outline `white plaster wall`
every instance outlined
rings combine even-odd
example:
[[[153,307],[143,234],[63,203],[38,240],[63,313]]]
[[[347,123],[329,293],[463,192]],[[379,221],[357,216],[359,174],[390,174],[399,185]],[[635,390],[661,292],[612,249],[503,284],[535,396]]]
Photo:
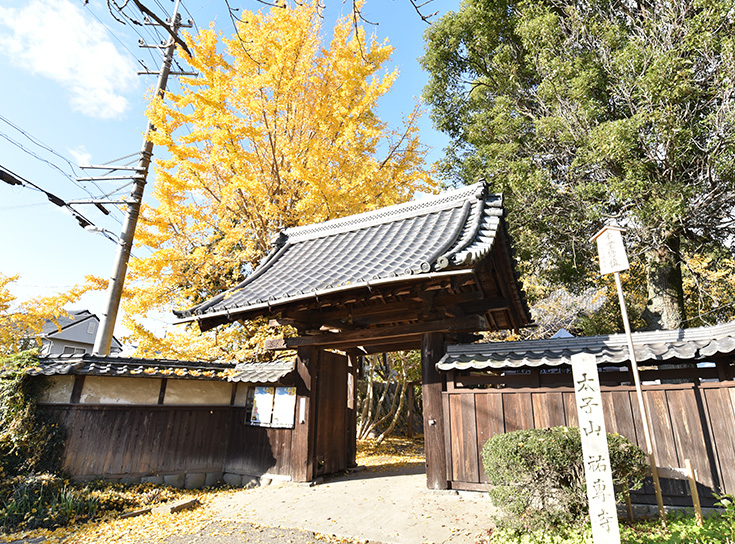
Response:
[[[234,406],[246,406],[247,400],[247,394],[250,387],[249,385],[242,383],[237,384],[236,394],[234,402]]]
[[[50,376],[45,378],[44,381],[48,386],[43,392],[39,400],[40,403],[63,404],[70,403],[75,377],[66,375],[64,376]]]
[[[86,404],[157,404],[160,392],[161,379],[145,378],[109,377],[86,376],[80,402]]]
[[[207,381],[199,380],[176,380],[172,379],[167,382],[164,400],[164,404],[198,404],[221,405],[230,405],[232,390],[232,384],[228,382]]]

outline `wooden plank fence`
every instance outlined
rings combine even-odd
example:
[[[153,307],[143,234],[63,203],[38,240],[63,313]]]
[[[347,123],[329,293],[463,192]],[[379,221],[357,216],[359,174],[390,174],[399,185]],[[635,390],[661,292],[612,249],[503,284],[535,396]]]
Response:
[[[65,448],[64,469],[76,478],[113,477],[133,477],[187,473],[228,472],[253,475],[272,474],[290,475],[292,429],[263,428],[247,424],[244,408],[225,406],[105,405],[66,404],[62,405],[43,405],[43,409],[55,415],[60,424],[67,429]]]
[[[668,384],[644,386],[644,398],[651,416],[655,447],[659,466],[683,467],[685,460],[690,458],[698,476],[701,497],[711,497],[712,492],[735,493],[735,382],[727,381],[698,384]],[[483,444],[495,434],[522,429],[541,428],[562,425],[577,426],[573,387],[556,388],[504,388],[492,389],[452,388],[443,394],[448,416],[445,420],[448,430],[448,477],[454,489],[485,489],[488,480],[482,466],[481,453]],[[616,432],[645,448],[642,425],[634,388],[630,386],[602,387],[602,396],[608,433]],[[673,504],[686,504],[687,487],[683,482],[665,482],[665,493]],[[653,490],[645,488],[645,495]]]

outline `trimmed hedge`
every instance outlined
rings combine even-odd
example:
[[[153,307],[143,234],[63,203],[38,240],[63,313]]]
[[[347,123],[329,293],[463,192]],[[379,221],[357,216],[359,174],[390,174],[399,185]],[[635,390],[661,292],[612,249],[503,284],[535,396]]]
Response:
[[[539,528],[586,519],[588,512],[584,470],[579,429],[575,427],[556,427],[544,429],[522,430],[493,436],[485,444],[482,451],[483,464],[490,483],[494,488],[489,492],[494,504],[503,514],[499,520],[500,525],[526,530],[535,530]],[[619,491],[640,488],[648,468],[647,456],[640,448],[622,436],[608,433],[608,439],[614,483]]]

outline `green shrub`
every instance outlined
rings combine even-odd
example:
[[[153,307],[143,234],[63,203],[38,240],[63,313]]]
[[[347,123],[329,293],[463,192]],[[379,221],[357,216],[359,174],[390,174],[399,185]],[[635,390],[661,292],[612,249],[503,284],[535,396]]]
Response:
[[[0,476],[11,477],[16,475],[37,472],[59,472],[63,447],[64,433],[56,421],[48,414],[37,409],[37,401],[46,386],[42,380],[26,375],[26,369],[37,364],[36,352],[31,351],[0,358]]]
[[[75,488],[57,476],[49,474],[29,474],[3,480],[0,484],[0,528],[4,532],[40,528],[50,528],[66,524],[72,521],[93,517],[97,512],[98,502],[82,489]]]
[[[715,494],[715,497],[718,498],[718,502],[714,504],[724,509],[721,514],[723,525],[727,527],[729,540],[730,539],[735,542],[735,496],[728,494]]]
[[[501,526],[523,530],[533,530],[554,525],[567,524],[586,519],[588,511],[580,433],[576,427],[557,427],[546,429],[522,430],[493,436],[485,444],[482,451],[483,466],[493,489],[489,492],[494,504],[503,514],[498,521]],[[646,455],[641,449],[622,436],[607,434],[614,482],[618,490],[636,489],[640,487],[648,467]]]

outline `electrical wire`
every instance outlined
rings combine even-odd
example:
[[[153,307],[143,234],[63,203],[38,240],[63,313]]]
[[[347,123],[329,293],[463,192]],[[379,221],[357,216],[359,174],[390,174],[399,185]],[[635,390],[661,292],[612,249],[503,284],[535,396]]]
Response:
[[[0,132],[0,136],[29,155],[46,164],[50,167],[58,171],[78,187],[85,191],[90,197],[95,198],[93,193],[57,165],[42,157],[30,150],[26,149],[23,145],[9,137],[7,134]],[[104,192],[97,184],[93,182],[93,184],[100,192]]]
[[[208,1],[195,10],[194,13],[197,13],[206,7],[210,4],[216,0],[208,0]],[[188,14],[188,9],[187,12]]]
[[[25,153],[34,158],[46,164],[59,172],[67,178],[75,182],[79,187],[83,189],[91,196],[91,193],[84,187],[76,182],[74,177],[57,165],[39,155],[33,151],[27,148],[22,144],[5,133],[0,131],[0,137],[1,137]]]
[[[49,152],[55,155],[62,160],[67,163],[74,175],[78,175],[75,169],[75,165],[65,157],[40,140],[23,129],[2,115],[0,115],[0,120],[7,124],[20,133],[27,139],[36,145]]]
[[[161,3],[160,0],[154,0],[156,4],[162,12],[166,13],[167,11]]]
[[[45,206],[48,204],[43,202],[42,202],[40,203],[26,204],[6,206],[0,206],[0,211],[2,211],[18,209],[34,207]]]
[[[44,194],[50,202],[69,211],[81,227],[86,229],[89,227],[98,228],[95,224],[75,209],[61,198],[13,172],[0,164],[0,180],[12,186],[17,185],[28,187]],[[102,229],[98,231],[108,239],[116,243],[118,242],[106,230]]]
[[[101,24],[105,27],[115,40],[119,42],[122,47],[134,58],[141,64],[145,67],[143,63],[135,53],[133,53],[123,41],[112,29],[111,27],[104,22],[94,13],[89,5],[89,1],[81,0],[83,5],[87,8],[89,13]],[[152,52],[149,52],[152,56],[154,63],[156,61],[155,57]],[[142,36],[136,31],[136,32],[142,40]],[[134,25],[133,28],[135,30]]]
[[[96,198],[94,194],[84,185],[56,164],[42,157],[33,151],[27,149],[19,142],[15,140],[5,133],[0,132],[0,136],[10,143],[14,145],[29,155],[46,164],[59,172],[73,183],[74,185],[83,190],[92,198]],[[67,163],[74,172],[74,167],[71,162],[48,146],[21,129],[1,116],[1,119],[26,136],[37,145],[59,157]],[[95,183],[91,182],[100,193],[105,191]],[[118,217],[111,217],[119,224],[123,224]]]
[[[181,5],[188,16],[188,19],[191,20],[193,26],[196,31],[197,34],[201,33],[200,32],[199,26],[197,24],[192,14],[183,2],[179,5]]]

